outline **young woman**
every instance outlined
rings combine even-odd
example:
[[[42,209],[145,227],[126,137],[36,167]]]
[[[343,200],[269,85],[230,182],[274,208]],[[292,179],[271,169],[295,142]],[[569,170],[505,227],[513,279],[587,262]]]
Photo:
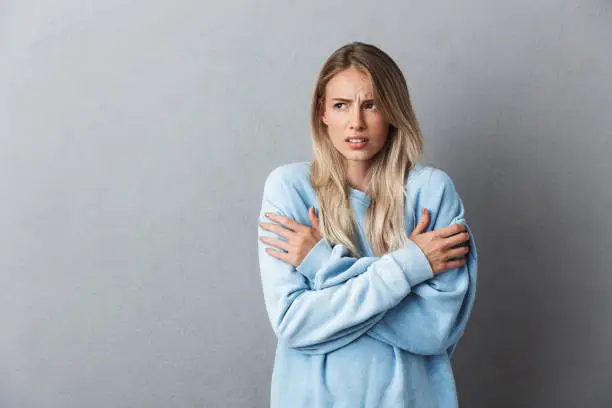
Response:
[[[265,305],[273,329],[278,339],[270,393],[272,408],[341,408],[458,407],[458,401],[450,359],[468,321],[476,294],[477,256],[474,238],[465,220],[464,205],[450,177],[443,170],[421,163],[423,138],[410,102],[406,81],[397,65],[385,52],[372,45],[355,42],[337,49],[326,61],[318,77],[311,106],[314,157],[312,162],[296,162],[275,167],[265,181],[259,224],[259,262]]]

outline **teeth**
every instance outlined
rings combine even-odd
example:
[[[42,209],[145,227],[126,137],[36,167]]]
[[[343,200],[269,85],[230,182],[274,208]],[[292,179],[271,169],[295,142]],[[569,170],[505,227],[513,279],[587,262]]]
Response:
[[[364,142],[368,139],[348,139],[349,142]]]

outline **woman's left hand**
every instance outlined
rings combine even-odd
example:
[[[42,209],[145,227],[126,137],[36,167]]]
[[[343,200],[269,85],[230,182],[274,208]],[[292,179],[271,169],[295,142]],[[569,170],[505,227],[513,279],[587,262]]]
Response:
[[[296,221],[289,217],[273,213],[265,213],[266,217],[281,224],[267,223],[263,222],[259,224],[263,229],[273,232],[287,239],[287,241],[266,236],[260,236],[260,241],[278,248],[284,249],[287,253],[271,248],[266,248],[266,252],[276,258],[284,261],[296,267],[300,264],[313,247],[317,244],[322,237],[319,227],[319,220],[312,206],[309,210],[309,218],[313,227],[311,228]]]

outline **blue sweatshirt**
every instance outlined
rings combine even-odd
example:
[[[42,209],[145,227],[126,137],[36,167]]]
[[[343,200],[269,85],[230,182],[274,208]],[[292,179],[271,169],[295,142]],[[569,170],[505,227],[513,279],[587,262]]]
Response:
[[[450,177],[440,169],[418,163],[407,178],[406,231],[410,236],[424,206],[430,213],[429,231],[462,222],[470,234],[468,259],[465,265],[434,275],[428,259],[412,240],[408,246],[377,257],[373,255],[364,233],[364,214],[372,199],[366,193],[349,187],[351,204],[358,222],[359,244],[365,256],[354,259],[343,244],[331,245],[326,238],[321,239],[310,251],[297,268],[268,254],[266,248],[281,249],[259,241],[258,255],[265,306],[277,343],[270,393],[271,408],[450,408],[459,406],[450,359],[456,345],[463,334],[475,300],[477,268],[477,253],[473,234],[466,222],[463,204]],[[259,222],[276,223],[263,214],[269,212],[284,215],[310,227],[308,207],[319,208],[315,192],[309,181],[310,162],[297,162],[279,166],[271,171],[265,182]],[[258,235],[286,239],[262,228],[258,225]]]

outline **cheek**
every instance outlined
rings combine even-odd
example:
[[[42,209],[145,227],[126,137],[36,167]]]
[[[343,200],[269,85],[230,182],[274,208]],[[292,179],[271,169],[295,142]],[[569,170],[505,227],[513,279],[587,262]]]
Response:
[[[368,127],[375,135],[380,137],[384,136],[388,133],[389,125],[388,123],[378,116],[374,117],[371,117],[368,122]]]
[[[328,128],[333,129],[340,128],[344,126],[344,123],[345,119],[343,115],[336,113],[326,114]]]

